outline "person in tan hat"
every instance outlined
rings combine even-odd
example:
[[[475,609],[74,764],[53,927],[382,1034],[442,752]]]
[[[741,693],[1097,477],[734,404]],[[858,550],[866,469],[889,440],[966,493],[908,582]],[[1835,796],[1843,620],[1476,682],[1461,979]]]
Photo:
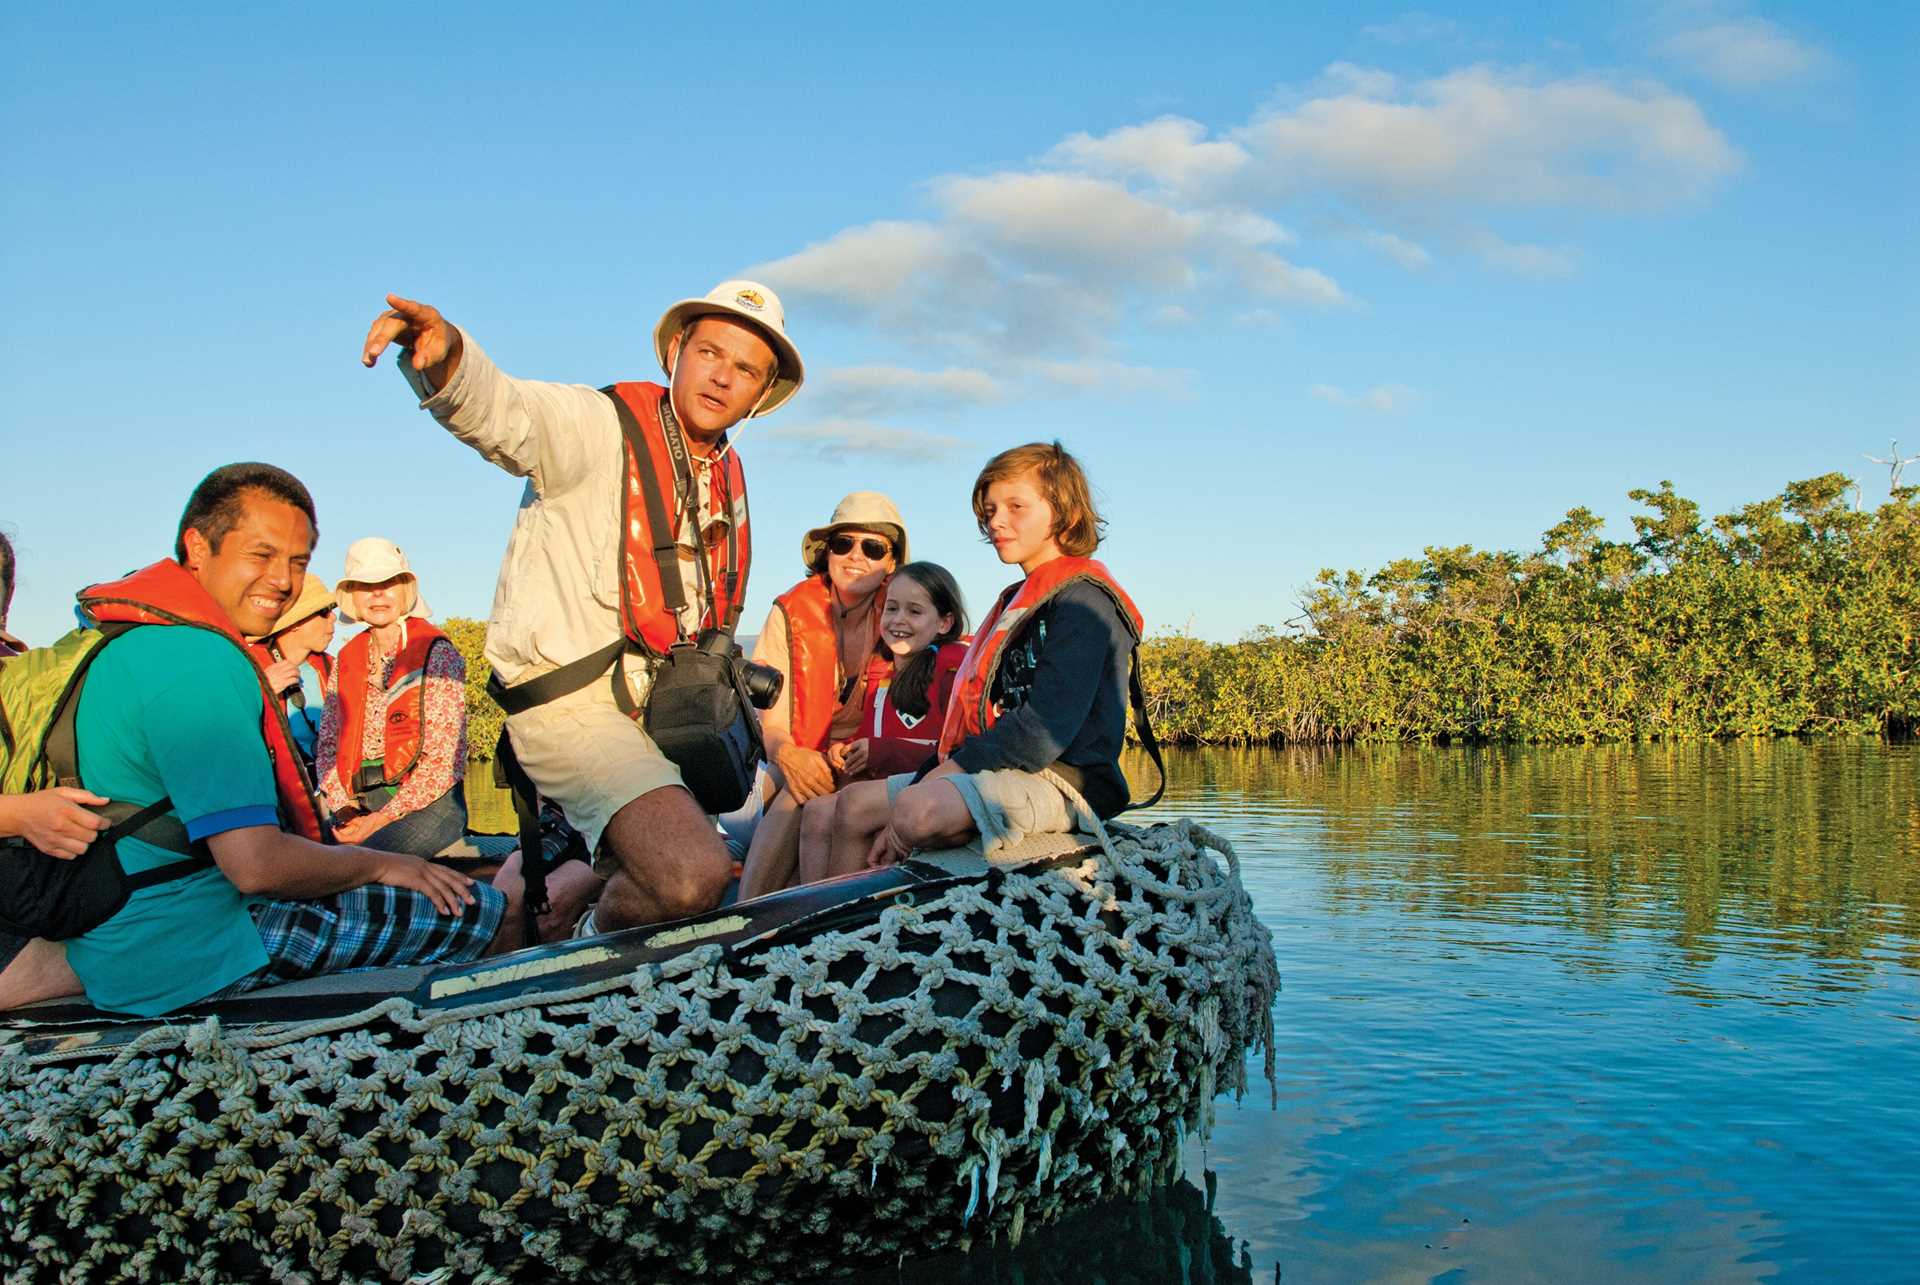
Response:
[[[300,592],[275,622],[271,631],[254,642],[252,650],[287,716],[296,746],[312,765],[319,728],[333,683],[333,658],[328,652],[335,634],[336,597],[318,576],[304,576]]]
[[[335,833],[341,841],[381,850],[431,856],[464,836],[467,816],[463,785],[467,751],[464,659],[450,640],[426,618],[430,613],[402,549],[384,538],[367,537],[348,547],[344,574],[334,590],[344,618],[368,626],[342,647],[317,742],[316,758],[321,792],[336,817]]]
[[[856,491],[841,499],[828,522],[805,533],[800,545],[807,576],[777,598],[756,641],[754,661],[777,668],[785,677],[778,699],[760,718],[770,771],[760,790],[776,790],[754,828],[740,888],[742,899],[786,887],[796,876],[800,805],[833,792],[846,775],[858,773],[860,765],[844,762],[844,746],[858,737],[869,661],[877,645],[886,578],[909,557],[906,527],[893,501],[877,491]]]
[[[715,827],[683,785],[681,775],[628,712],[646,701],[655,658],[705,629],[736,623],[746,589],[751,549],[744,474],[727,432],[745,418],[774,412],[799,389],[805,373],[775,292],[756,282],[735,280],[668,307],[653,331],[654,350],[668,385],[625,381],[604,389],[511,378],[496,368],[472,337],[428,305],[391,294],[363,344],[362,362],[371,367],[390,344],[402,345],[399,367],[428,411],[455,436],[528,485],[498,578],[485,649],[508,717],[505,743],[541,793],[556,802],[595,853],[595,869],[609,878],[593,924],[606,930],[698,913],[719,903],[732,869]]]

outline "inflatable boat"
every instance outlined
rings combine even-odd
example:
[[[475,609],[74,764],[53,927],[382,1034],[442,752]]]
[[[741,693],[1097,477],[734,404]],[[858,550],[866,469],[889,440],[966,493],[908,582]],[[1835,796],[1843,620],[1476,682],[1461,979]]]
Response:
[[[972,850],[919,855],[897,866],[777,894],[678,922],[554,944],[462,966],[363,972],[284,986],[155,1020],[118,1017],[68,1003],[0,1015],[0,1264],[7,1279],[320,1281],[578,1278],[643,1281],[793,1281],[1008,1236],[1095,1202],[1161,1185],[1177,1168],[1184,1135],[1210,1126],[1215,1093],[1245,1091],[1249,1054],[1264,1050],[1270,1076],[1276,964],[1226,843],[1191,822],[1037,841],[989,860]]]

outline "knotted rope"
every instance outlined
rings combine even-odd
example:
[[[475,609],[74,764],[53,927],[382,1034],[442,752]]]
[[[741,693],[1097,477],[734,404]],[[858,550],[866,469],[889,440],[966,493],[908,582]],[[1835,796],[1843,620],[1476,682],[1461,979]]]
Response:
[[[1078,865],[1000,869],[980,881],[899,898],[867,923],[795,944],[699,948],[610,980],[460,1009],[429,1011],[392,998],[345,1019],[249,1030],[207,1022],[156,1026],[113,1053],[77,1051],[0,1062],[0,1261],[9,1278],[333,1281],[561,1275],[644,1281],[787,1280],[962,1244],[1167,1179],[1177,1169],[1184,1133],[1210,1128],[1215,1090],[1246,1090],[1245,1054],[1261,1047],[1272,1077],[1275,966],[1266,930],[1255,921],[1229,844],[1183,821],[1142,831],[1113,824]]]

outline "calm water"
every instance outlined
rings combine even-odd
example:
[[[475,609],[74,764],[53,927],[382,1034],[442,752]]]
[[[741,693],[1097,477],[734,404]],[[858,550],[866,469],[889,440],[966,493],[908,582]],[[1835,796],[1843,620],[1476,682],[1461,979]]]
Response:
[[[1278,1109],[1261,1088],[1241,1105],[1223,1100],[1212,1140],[1189,1153],[1190,1178],[1217,1182],[1210,1217],[1197,1189],[1103,1210],[1008,1250],[919,1263],[874,1280],[1190,1281],[1884,1281],[1920,1278],[1920,748],[1872,743],[1774,743],[1649,748],[1192,752],[1173,757],[1166,813],[1194,815],[1233,839],[1280,960]]]
[[[1243,1104],[1222,1100],[1213,1139],[1188,1153],[1191,1182],[1150,1202],[1092,1209],[1080,1223],[1031,1231],[1022,1245],[912,1263],[862,1281],[1150,1282],[1169,1281],[1920,1281],[1920,746],[1787,742],[1649,748],[1192,752],[1171,755],[1169,796],[1155,814],[1196,816],[1232,840],[1282,966],[1276,1110],[1262,1082]],[[1135,782],[1151,781],[1151,766],[1129,762]]]

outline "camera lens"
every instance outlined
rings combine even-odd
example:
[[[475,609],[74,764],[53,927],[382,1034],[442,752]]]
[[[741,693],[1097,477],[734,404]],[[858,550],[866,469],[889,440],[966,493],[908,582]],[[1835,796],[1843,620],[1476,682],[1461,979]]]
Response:
[[[743,661],[740,666],[744,688],[754,708],[765,710],[771,706],[779,696],[785,677],[780,670],[771,666]]]

